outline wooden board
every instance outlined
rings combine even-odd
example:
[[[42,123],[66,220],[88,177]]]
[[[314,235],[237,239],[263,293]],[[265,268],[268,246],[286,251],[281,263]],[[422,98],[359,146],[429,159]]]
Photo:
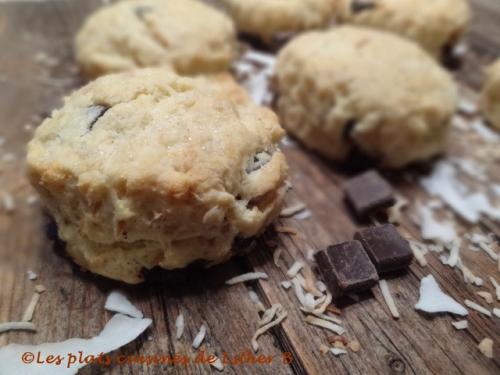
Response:
[[[304,202],[313,214],[309,220],[281,219],[279,223],[297,228],[301,236],[279,235],[276,239],[283,252],[278,267],[272,261],[272,252],[262,239],[251,254],[195,274],[184,271],[158,274],[154,281],[138,286],[125,286],[81,271],[67,259],[53,238],[53,230],[38,205],[28,202],[33,193],[24,176],[25,145],[33,129],[48,112],[60,105],[63,96],[82,84],[72,59],[72,38],[86,15],[102,3],[96,0],[0,2],[0,134],[6,141],[0,150],[0,156],[11,153],[17,158],[13,161],[0,161],[0,193],[14,195],[15,210],[0,213],[0,322],[19,320],[33,293],[35,282],[47,286],[35,313],[36,334],[19,332],[0,335],[0,346],[9,343],[36,343],[64,340],[71,337],[90,337],[98,333],[112,314],[102,309],[107,293],[114,288],[124,289],[138,307],[154,321],[152,327],[137,340],[121,349],[120,353],[145,355],[183,353],[195,355],[189,344],[203,322],[208,326],[205,347],[221,356],[225,352],[233,356],[250,349],[250,340],[257,324],[258,311],[247,295],[253,289],[265,304],[281,303],[290,314],[284,323],[259,339],[260,353],[275,356],[271,364],[250,364],[226,366],[225,374],[497,374],[500,370],[500,319],[486,317],[475,312],[470,312],[468,330],[457,332],[450,324],[455,319],[448,315],[428,316],[415,311],[420,278],[432,272],[447,294],[462,302],[467,298],[486,305],[475,293],[480,290],[494,291],[489,281],[481,288],[465,285],[459,272],[443,265],[436,254],[427,254],[429,264],[425,269],[414,262],[408,274],[396,276],[388,281],[402,317],[397,321],[392,319],[378,289],[361,297],[359,302],[347,300],[339,303],[348,338],[359,340],[361,351],[336,358],[319,352],[319,345],[326,343],[326,331],[305,324],[292,291],[282,290],[278,283],[286,278],[286,271],[296,259],[306,259],[308,248],[321,249],[332,243],[350,239],[358,226],[343,205],[341,184],[349,174],[296,144],[284,148],[291,168],[291,178],[294,187],[287,197],[287,203]],[[464,96],[474,100],[482,79],[481,68],[500,53],[500,3],[496,0],[473,0],[475,18],[468,37],[469,52],[463,68],[456,74]],[[500,184],[499,157],[493,146],[472,131],[454,131],[450,154],[476,159],[487,169],[492,180]],[[81,374],[201,374],[214,372],[209,366],[192,364],[185,366],[116,365],[108,369],[89,365]],[[419,171],[410,170],[401,175],[388,176],[401,194],[412,201],[428,198],[415,181]],[[465,263],[479,276],[493,275],[500,281],[498,266],[484,254],[463,250],[462,255]],[[227,278],[251,270],[268,272],[270,280],[229,287],[223,284]],[[487,359],[477,350],[477,345],[485,336],[494,339],[495,359]],[[180,311],[186,316],[186,333],[181,341],[173,339],[175,319]],[[419,239],[419,232],[407,211],[400,229],[406,236]],[[462,233],[473,230],[488,233],[484,225],[473,229],[457,219],[456,224]],[[291,363],[281,363],[282,352],[290,352],[293,359]],[[34,270],[38,275],[36,282],[27,280],[26,270]],[[486,147],[491,151],[486,158],[483,151]]]

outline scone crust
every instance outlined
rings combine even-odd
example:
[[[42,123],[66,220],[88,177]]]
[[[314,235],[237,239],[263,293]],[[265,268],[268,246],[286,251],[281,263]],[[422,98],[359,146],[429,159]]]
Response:
[[[344,26],[324,32],[309,32],[293,40],[279,54],[275,73],[278,93],[277,108],[283,126],[310,147],[337,161],[345,161],[355,147],[384,166],[391,167],[400,167],[413,162],[426,159],[442,151],[444,147],[451,117],[456,106],[457,97],[456,88],[449,75],[424,51],[413,43],[388,33],[348,26]]]
[[[83,73],[91,79],[101,75],[143,67],[166,66],[181,74],[193,75],[200,73],[211,73],[227,70],[236,52],[236,31],[230,18],[221,12],[196,0],[125,0],[99,9],[87,19],[77,35],[75,41],[76,59]]]
[[[486,79],[480,97],[480,105],[483,115],[491,126],[499,130],[500,130],[500,58],[498,60],[486,69]]]
[[[295,32],[308,29],[321,27],[327,25],[332,19],[335,8],[335,0],[268,0],[264,1],[260,0],[221,0],[221,2],[232,17],[239,31],[260,36],[265,40],[269,40],[276,34],[282,32]]]
[[[408,38],[416,42],[436,58],[442,57],[443,49],[454,44],[462,37],[470,21],[471,13],[467,0],[337,0],[338,9],[336,13],[341,22],[389,31]],[[356,4],[368,3],[373,5],[363,7],[359,5],[356,12]]]
[[[258,235],[280,211],[287,171],[285,158],[277,146],[283,132],[273,112],[253,104],[244,91],[227,75],[208,78],[184,78],[159,68],[151,68],[101,77],[67,97],[63,108],[55,111],[38,128],[28,146],[27,164],[30,179],[58,224],[59,235],[67,244],[67,251],[79,264],[98,274],[132,283],[142,281],[141,269],[159,266],[170,269],[183,267],[196,260],[220,262],[230,257],[234,238]]]

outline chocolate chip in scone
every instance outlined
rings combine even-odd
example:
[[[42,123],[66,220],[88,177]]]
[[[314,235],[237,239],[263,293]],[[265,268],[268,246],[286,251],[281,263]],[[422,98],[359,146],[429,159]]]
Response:
[[[89,133],[93,128],[98,119],[104,115],[110,108],[109,106],[99,105],[93,105],[87,108],[87,114],[89,118],[88,121],[89,123],[88,128]]]
[[[315,253],[315,259],[319,270],[328,288],[334,297],[338,297],[350,293],[360,292],[369,289],[376,284],[378,280],[378,276],[375,268],[359,241],[350,241],[330,246],[325,250]]]
[[[371,260],[375,266],[379,274],[406,269],[413,259],[413,253],[407,240],[401,236],[395,227],[391,224],[386,224],[380,226],[365,228],[356,233],[354,239],[360,241]]]
[[[152,7],[146,6],[138,6],[134,8],[134,11],[137,17],[142,20],[143,19],[145,14],[150,12],[154,9]]]
[[[352,0],[351,5],[351,12],[355,14],[364,11],[374,9],[376,6],[375,2],[371,0]]]
[[[345,197],[359,219],[365,219],[381,210],[392,206],[395,202],[394,190],[391,186],[379,173],[374,170],[370,170],[354,177],[348,180],[344,185]]]
[[[246,173],[249,174],[253,172],[258,170],[268,163],[271,159],[271,153],[267,151],[263,151],[255,154],[252,159],[251,159],[247,165],[246,169]]]

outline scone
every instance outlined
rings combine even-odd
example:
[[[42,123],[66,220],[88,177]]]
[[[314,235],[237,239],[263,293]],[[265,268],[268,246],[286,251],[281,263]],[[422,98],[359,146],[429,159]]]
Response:
[[[424,51],[414,43],[385,32],[348,26],[344,26],[324,32],[311,32],[303,34],[290,42],[278,55],[275,74],[278,94],[277,109],[282,125],[305,144],[335,161],[347,161],[354,150],[372,158],[387,167],[401,167],[409,163],[426,159],[441,152],[444,147],[452,115],[456,106],[457,97],[456,88],[449,75]]]
[[[336,12],[341,22],[386,30],[408,38],[418,43],[431,54],[439,59],[461,38],[470,20],[470,11],[467,0],[336,0],[339,8]]]
[[[487,74],[486,81],[481,92],[480,105],[483,115],[491,126],[499,130],[500,130],[500,59],[499,59],[487,69]]]
[[[326,25],[331,21],[335,7],[335,0],[228,0],[219,0],[227,10],[235,22],[236,26],[239,31],[258,36],[265,40],[269,40],[276,34],[282,32],[295,32],[308,29],[321,27]]]
[[[279,213],[284,193],[287,168],[284,156],[277,146],[283,134],[276,117],[270,110],[256,106],[231,78],[221,77],[207,79],[181,77],[157,67],[102,76],[66,98],[63,108],[55,111],[38,128],[28,146],[27,164],[30,181],[40,194],[46,207],[56,220],[60,238],[66,242],[67,252],[83,267],[98,274],[129,283],[139,283],[142,279],[141,270],[158,266],[168,269],[181,268],[196,260],[205,260],[211,263],[223,262],[232,255],[233,240],[258,235]]]
[[[202,73],[211,73],[227,70],[236,52],[236,33],[231,19],[219,11],[196,0],[126,0],[99,9],[86,20],[75,40],[76,58],[83,73],[90,78],[105,74],[141,67],[169,66],[179,74],[192,75]]]

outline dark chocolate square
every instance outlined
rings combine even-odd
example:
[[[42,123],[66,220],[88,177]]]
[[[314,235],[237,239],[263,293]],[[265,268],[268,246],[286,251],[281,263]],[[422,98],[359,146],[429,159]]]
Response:
[[[386,224],[381,226],[366,228],[356,233],[355,239],[361,242],[365,250],[379,273],[384,273],[404,269],[408,267],[413,258],[413,253],[407,240],[403,238],[392,224]]]
[[[368,289],[375,285],[378,280],[378,276],[375,268],[359,241],[350,241],[330,246],[326,250],[315,253],[315,258],[319,269],[328,288],[334,297],[339,297],[347,293],[363,291]]]
[[[377,171],[371,170],[354,177],[345,182],[344,189],[347,200],[359,218],[364,219],[382,209],[392,206],[395,202],[394,192],[392,187]]]

